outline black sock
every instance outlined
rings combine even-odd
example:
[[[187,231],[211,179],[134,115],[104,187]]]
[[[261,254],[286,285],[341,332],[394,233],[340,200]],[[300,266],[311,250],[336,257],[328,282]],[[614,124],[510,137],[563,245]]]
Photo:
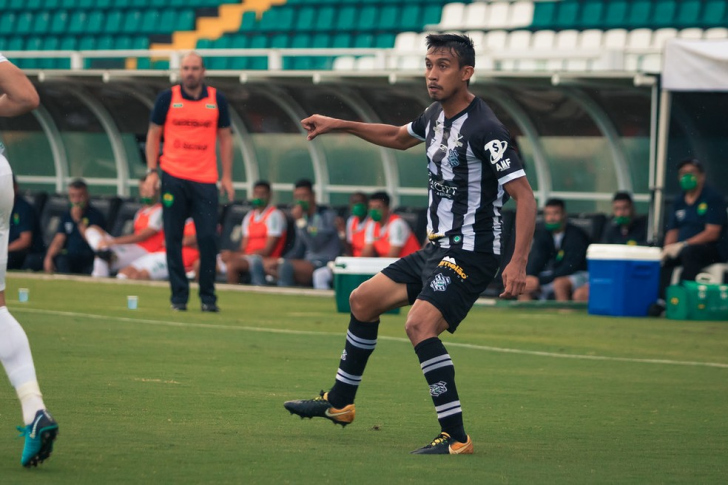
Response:
[[[456,440],[465,443],[467,439],[463,424],[462,411],[455,383],[455,371],[452,361],[440,339],[434,337],[420,342],[415,348],[418,357],[432,397],[442,431],[447,433]]]
[[[376,345],[379,321],[367,323],[358,321],[352,314],[348,329],[344,351],[342,353],[339,368],[337,372],[335,384],[329,392],[328,399],[334,407],[339,408],[343,407],[354,402],[355,396],[368,360]]]

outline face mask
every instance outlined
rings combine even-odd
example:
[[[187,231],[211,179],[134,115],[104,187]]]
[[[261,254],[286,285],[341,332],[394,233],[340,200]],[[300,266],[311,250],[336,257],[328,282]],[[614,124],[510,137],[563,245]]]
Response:
[[[366,216],[367,212],[367,208],[365,204],[361,203],[358,203],[353,205],[351,211],[352,215],[353,215],[359,218],[363,218]]]
[[[383,215],[381,210],[373,209],[369,210],[369,215],[373,221],[378,222],[381,220]]]
[[[260,198],[256,198],[251,200],[251,203],[254,208],[258,208],[263,207],[266,205],[266,201],[264,199]]]
[[[154,203],[154,202],[153,198],[147,197],[140,197],[140,202],[145,205],[153,205]]]
[[[680,177],[679,181],[680,185],[683,190],[688,191],[692,190],[696,188],[698,183],[697,178],[694,174],[688,173]]]
[[[301,206],[304,212],[307,212],[309,208],[309,205],[307,201],[303,200],[297,200],[296,199],[295,204]]]
[[[561,222],[548,223],[548,222],[544,224],[546,229],[551,232],[553,232],[561,228]]]
[[[86,204],[85,203],[84,201],[79,201],[81,202],[69,202],[69,207],[74,208],[72,207],[77,207],[84,208]]]
[[[629,216],[618,216],[614,218],[614,223],[617,225],[624,226],[629,225],[631,221],[631,217]]]

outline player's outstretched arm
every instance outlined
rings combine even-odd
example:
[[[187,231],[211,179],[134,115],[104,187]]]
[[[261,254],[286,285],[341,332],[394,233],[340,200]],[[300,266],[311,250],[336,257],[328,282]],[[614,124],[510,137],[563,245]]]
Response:
[[[514,252],[510,262],[504,269],[502,276],[504,290],[500,297],[505,298],[511,298],[523,293],[525,287],[527,262],[534,233],[537,208],[532,189],[525,177],[520,177],[504,185],[505,190],[516,201],[516,234]]]
[[[39,106],[39,96],[33,85],[21,70],[8,61],[0,62],[0,116],[7,117],[17,116],[33,110]]]
[[[312,140],[320,135],[331,132],[337,132],[350,133],[371,143],[381,146],[394,149],[405,150],[422,142],[411,136],[405,126],[398,127],[393,125],[356,122],[348,121],[317,115],[313,115],[301,121],[302,125],[308,133],[308,141]]]

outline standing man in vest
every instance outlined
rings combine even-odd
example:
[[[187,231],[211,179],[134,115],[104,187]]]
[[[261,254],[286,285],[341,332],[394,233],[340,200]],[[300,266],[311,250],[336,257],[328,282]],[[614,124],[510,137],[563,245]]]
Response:
[[[384,192],[376,192],[369,199],[369,215],[370,219],[365,230],[365,245],[361,255],[365,257],[388,257],[393,258],[404,257],[419,250],[421,245],[406,222],[390,210],[390,196]]]
[[[219,139],[222,172],[221,187],[231,202],[234,197],[232,178],[232,139],[227,101],[223,94],[204,83],[205,68],[203,60],[197,53],[190,53],[181,60],[181,83],[161,93],[157,98],[151,117],[146,146],[148,184],[155,185],[159,183],[157,168],[161,168],[161,185],[165,239],[171,291],[171,308],[176,311],[186,311],[189,294],[189,283],[186,277],[182,254],[182,244],[185,221],[189,216],[194,220],[200,254],[199,291],[202,312],[218,312],[214,284],[217,249],[216,236],[218,207],[216,143]],[[164,135],[163,154],[159,156],[160,141]]]

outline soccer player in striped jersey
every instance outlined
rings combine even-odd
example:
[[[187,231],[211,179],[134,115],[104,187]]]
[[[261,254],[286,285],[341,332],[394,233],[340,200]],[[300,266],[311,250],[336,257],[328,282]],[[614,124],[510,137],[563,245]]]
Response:
[[[20,400],[25,427],[18,427],[25,437],[25,443],[21,458],[21,465],[26,467],[37,466],[51,455],[53,444],[58,432],[58,424],[46,410],[37,380],[34,364],[27,336],[20,325],[7,309],[5,297],[5,278],[8,255],[8,244],[11,212],[14,198],[12,170],[5,156],[4,146],[0,142],[0,359],[11,383],[15,389]],[[33,110],[39,105],[39,97],[33,85],[21,71],[0,54],[0,116],[7,117],[17,116]]]
[[[512,259],[503,271],[504,297],[515,297],[523,291],[526,278],[526,265],[535,225],[536,205],[533,193],[507,131],[484,101],[470,92],[467,85],[474,72],[475,55],[472,40],[464,35],[428,35],[425,76],[428,92],[433,102],[419,118],[404,126],[352,122],[315,115],[302,120],[310,140],[329,132],[346,132],[381,146],[403,150],[425,142],[429,176],[428,246],[397,261],[357,288],[350,296],[351,319],[334,386],[314,399],[285,402],[286,409],[302,417],[323,417],[343,425],[351,424],[355,415],[354,399],[368,359],[377,344],[379,316],[390,309],[412,304],[406,323],[406,331],[420,362],[436,410],[441,432],[428,444],[412,452],[418,454],[467,454],[473,452],[473,444],[464,427],[461,405],[454,379],[454,364],[438,335],[445,331],[454,332],[479,296],[493,279],[500,264],[501,244],[501,207],[512,196],[517,205],[515,250]]]

